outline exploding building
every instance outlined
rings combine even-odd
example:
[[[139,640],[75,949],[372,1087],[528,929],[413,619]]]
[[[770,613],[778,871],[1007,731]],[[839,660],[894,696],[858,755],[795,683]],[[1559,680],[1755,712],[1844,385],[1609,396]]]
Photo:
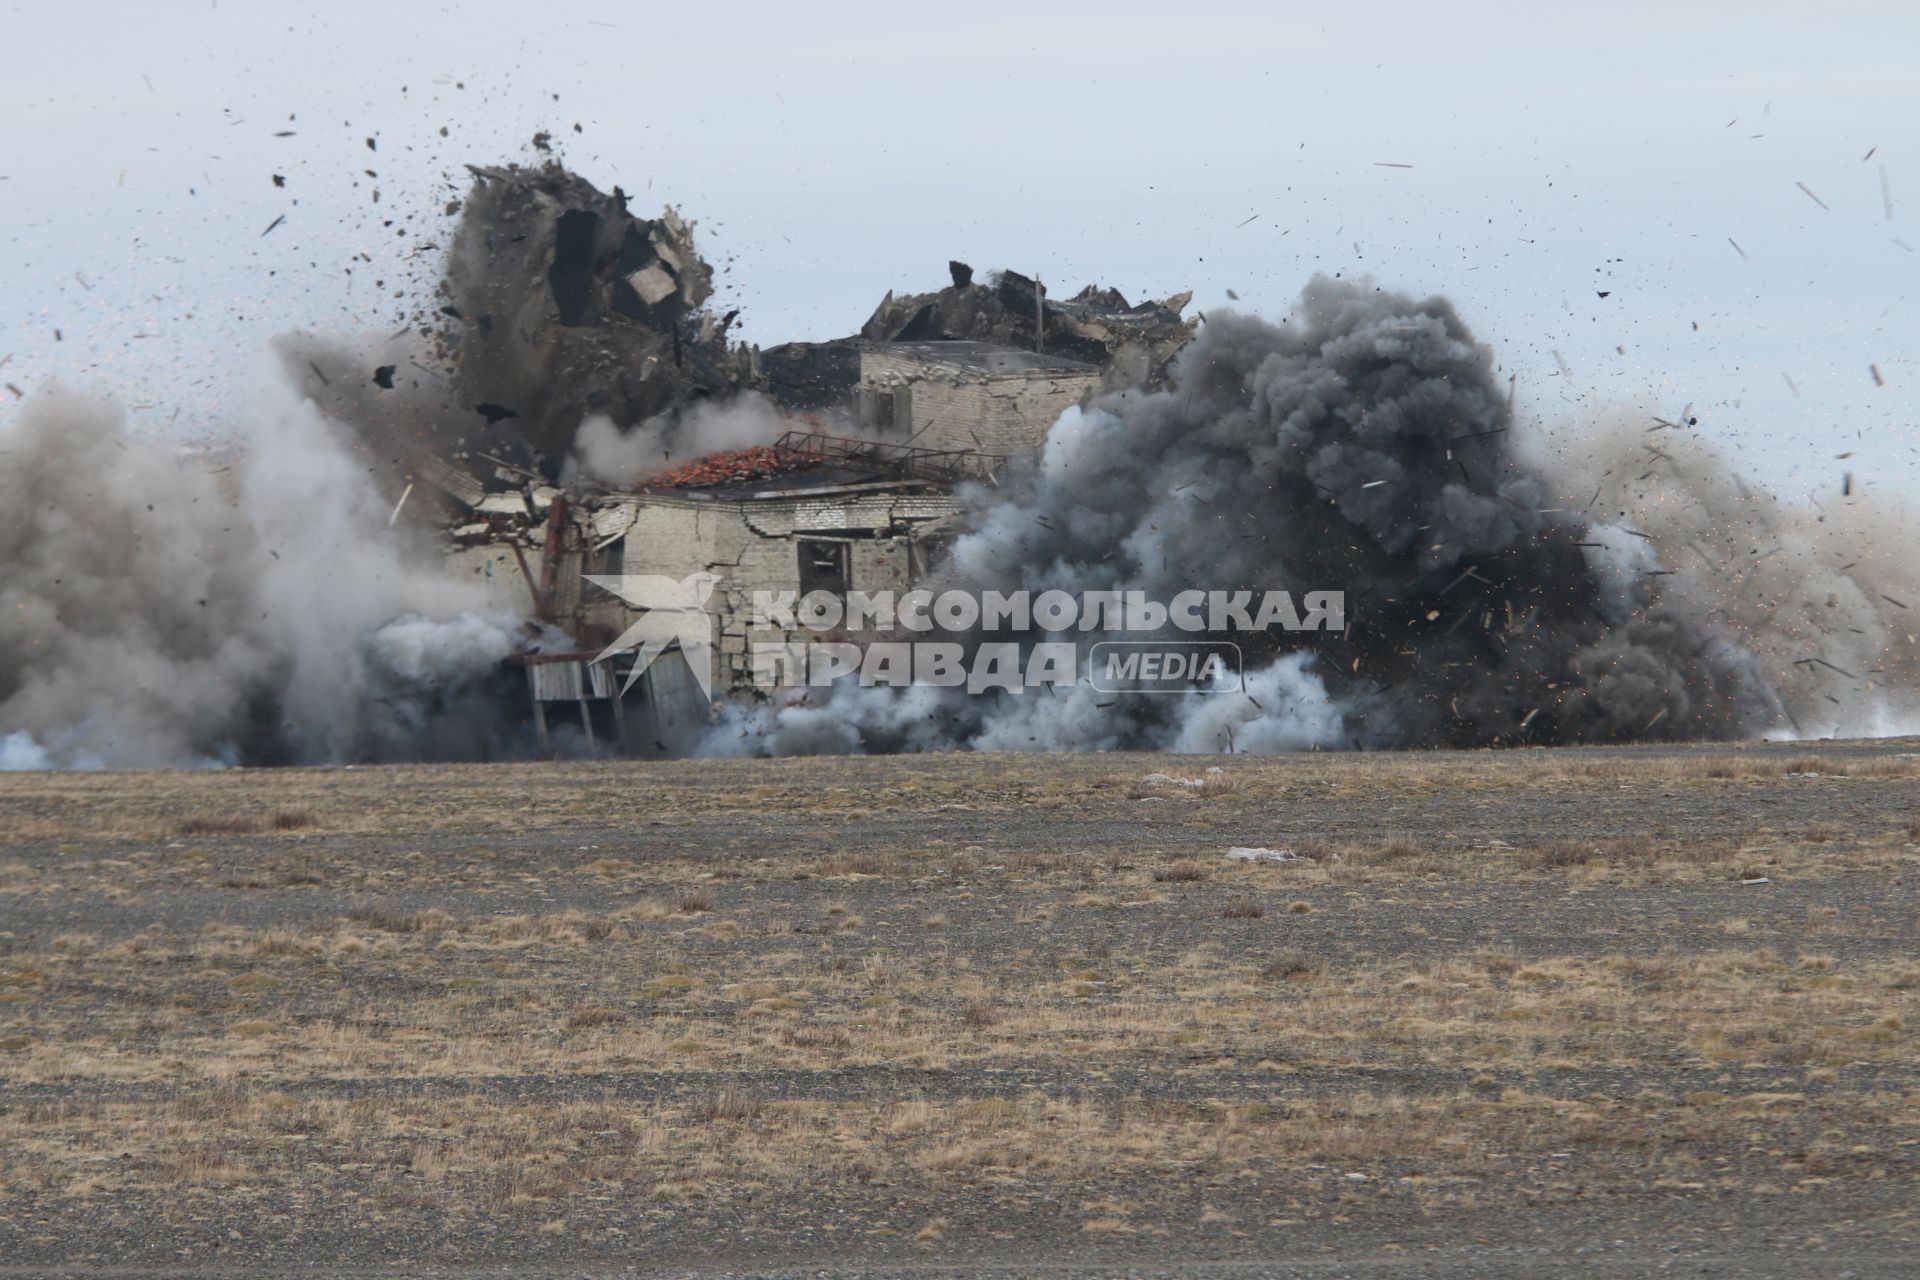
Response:
[[[1090,288],[1067,302],[1049,299],[1041,283],[1009,271],[977,285],[968,266],[950,263],[953,285],[932,295],[888,295],[857,336],[762,350],[727,339],[736,314],[707,311],[713,272],[694,247],[693,225],[670,208],[653,220],[633,215],[621,190],[605,194],[561,166],[475,168],[430,330],[459,428],[405,431],[407,476],[443,523],[451,572],[482,583],[503,609],[532,613],[547,639],[522,653],[534,723],[544,749],[554,715],[595,741],[610,735],[640,754],[683,751],[706,725],[709,699],[752,687],[754,645],[784,637],[752,624],[755,592],[906,592],[923,579],[974,495],[988,493],[1028,465],[1062,411],[1121,381],[1147,386],[1194,331],[1181,298],[1132,306],[1115,291]],[[602,655],[644,612],[592,579],[683,578],[711,573],[714,687],[703,691],[671,651],[626,685],[631,654]]]
[[[789,638],[753,628],[754,593],[905,592],[925,574],[942,533],[962,508],[954,484],[977,465],[972,456],[866,442],[795,430],[775,444],[704,457],[630,490],[579,486],[568,492],[506,467],[496,467],[489,486],[439,474],[447,487],[459,486],[469,518],[451,528],[450,569],[483,581],[505,608],[527,609],[574,640],[577,648],[523,657],[542,737],[549,702],[573,702],[590,737],[598,703],[627,748],[645,753],[683,750],[704,726],[707,696],[753,685],[752,642]],[[715,588],[704,603],[713,617],[715,688],[702,691],[673,652],[650,665],[620,700],[630,654],[599,662],[605,647],[637,620],[631,602],[591,580],[645,575],[678,580],[703,572],[715,575]]]
[[[299,397],[265,420],[231,468],[209,475],[133,435],[112,410],[53,392],[28,405],[8,446],[14,603],[0,629],[0,755],[69,767],[510,757],[613,736],[639,752],[1157,749],[1192,751],[1488,745],[1883,731],[1915,715],[1914,576],[1906,511],[1842,489],[1839,504],[1792,505],[1746,483],[1685,424],[1656,419],[1658,444],[1625,416],[1582,453],[1515,444],[1513,388],[1449,302],[1316,276],[1284,324],[1224,310],[1197,328],[1179,298],[1136,304],[1100,288],[1057,301],[1036,278],[951,265],[953,284],[928,295],[890,295],[856,335],[763,349],[732,340],[688,221],[669,210],[647,219],[556,166],[476,170],[437,290],[412,293],[399,331],[275,340]],[[1026,676],[1046,693],[921,678],[920,653],[1004,654],[951,614],[932,644],[884,644],[872,611],[831,637],[796,607],[811,644],[755,596],[858,598],[921,587],[941,601],[1008,590],[1172,602],[1201,582],[1212,597],[1339,587],[1367,625],[1249,638],[1243,688],[1169,697]],[[1046,624],[1002,626],[1019,658],[1143,628],[1103,610],[1065,646],[1042,642]],[[760,657],[791,666],[804,650],[807,676],[758,701]],[[866,667],[912,647],[911,682]]]

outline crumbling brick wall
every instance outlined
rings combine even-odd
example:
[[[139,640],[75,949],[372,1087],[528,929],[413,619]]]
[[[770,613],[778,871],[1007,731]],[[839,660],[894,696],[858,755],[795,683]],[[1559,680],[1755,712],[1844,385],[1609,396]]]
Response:
[[[1082,402],[1096,390],[1100,371],[1089,366],[1008,370],[993,372],[929,362],[905,351],[868,350],[862,353],[861,380],[863,387],[882,389],[904,386],[909,389],[910,421],[896,424],[891,437],[928,449],[971,451],[1013,458],[1031,457],[1040,447],[1049,428],[1065,408]]]
[[[1034,454],[1044,441],[1046,431],[1064,409],[1081,401],[1093,388],[1094,379],[1037,374],[1014,377],[998,377],[973,383],[926,379],[913,383],[911,434],[917,447],[947,450],[969,450],[1015,458]]]

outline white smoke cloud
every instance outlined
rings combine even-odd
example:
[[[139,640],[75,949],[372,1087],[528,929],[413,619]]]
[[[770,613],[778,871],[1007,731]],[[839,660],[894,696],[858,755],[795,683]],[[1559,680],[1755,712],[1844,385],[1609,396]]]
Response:
[[[1601,601],[1609,619],[1617,623],[1627,621],[1642,604],[1648,577],[1659,573],[1660,557],[1652,542],[1619,525],[1598,522],[1588,529],[1582,553],[1601,588]]]
[[[968,745],[976,749],[991,751],[1108,751],[1127,747],[1134,726],[1129,716],[1115,714],[1115,695],[1094,689],[1089,683],[1041,688],[1026,688],[1017,694],[993,694]]]
[[[1244,692],[1194,695],[1180,720],[1171,748],[1180,753],[1217,753],[1230,750],[1259,753],[1285,752],[1345,745],[1346,718],[1313,671],[1314,655],[1294,652],[1246,676]]]
[[[46,770],[54,767],[52,758],[26,731],[17,731],[0,737],[0,772]]]
[[[962,745],[950,725],[948,690],[920,686],[898,690],[849,686],[793,691],[759,704],[725,703],[716,708],[717,722],[700,740],[694,754],[707,757],[866,754],[871,752],[952,750]]]
[[[723,401],[699,401],[687,407],[656,416],[625,430],[603,414],[586,416],[574,438],[573,452],[562,478],[593,481],[616,488],[629,488],[687,461],[714,453],[775,443],[792,425],[770,400],[756,392],[747,392]]]

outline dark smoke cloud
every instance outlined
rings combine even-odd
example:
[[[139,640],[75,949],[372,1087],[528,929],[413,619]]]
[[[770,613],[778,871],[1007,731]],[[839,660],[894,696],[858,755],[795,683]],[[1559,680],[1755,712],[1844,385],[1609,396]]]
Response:
[[[1693,480],[1673,479],[1658,505],[1664,515],[1607,519],[1586,515],[1595,459],[1561,458],[1553,467],[1516,446],[1512,415],[1487,349],[1478,343],[1444,298],[1422,301],[1360,284],[1315,279],[1283,324],[1214,312],[1176,364],[1168,391],[1107,396],[1083,412],[1071,409],[1050,432],[1039,469],[985,509],[955,545],[941,586],[1141,592],[1162,602],[1189,588],[1347,592],[1347,634],[1273,633],[1248,649],[1245,693],[1182,696],[1103,694],[1085,687],[974,697],[955,691],[914,690],[915,715],[883,691],[838,691],[736,713],[708,741],[712,751],[908,750],[930,745],[1005,749],[1171,748],[1191,751],[1726,739],[1788,730],[1808,722],[1790,710],[1803,635],[1774,635],[1772,597],[1836,595],[1827,630],[1853,626],[1865,634],[1830,652],[1882,673],[1879,687],[1857,686],[1852,724],[1885,707],[1887,684],[1912,688],[1912,648],[1886,655],[1895,636],[1865,567],[1853,566],[1850,586],[1785,580],[1787,562],[1812,564],[1833,534],[1809,534],[1810,519],[1764,497],[1747,499],[1737,520],[1712,535],[1729,545],[1761,538],[1805,546],[1798,556],[1773,556],[1766,577],[1732,583],[1702,564],[1680,571],[1673,558],[1697,524],[1734,519],[1720,491],[1737,488],[1723,462],[1696,458]]]

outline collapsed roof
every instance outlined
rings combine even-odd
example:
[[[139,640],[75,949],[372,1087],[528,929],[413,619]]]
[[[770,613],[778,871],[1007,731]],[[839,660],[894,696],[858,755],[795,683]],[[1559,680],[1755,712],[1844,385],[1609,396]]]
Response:
[[[1118,290],[1090,285],[1068,300],[1050,298],[1041,282],[1012,271],[995,272],[987,285],[974,283],[972,267],[958,261],[948,264],[953,284],[937,292],[913,295],[888,294],[863,327],[861,338],[892,342],[965,339],[1040,352],[1100,366],[1125,385],[1159,385],[1172,358],[1194,336],[1195,322],[1180,317],[1192,294],[1186,292],[1167,299],[1130,304]]]
[[[1119,290],[1088,286],[1069,299],[1049,298],[1042,283],[1013,271],[995,272],[989,284],[975,284],[970,265],[950,261],[951,286],[924,294],[887,294],[857,335],[831,341],[789,343],[757,353],[755,384],[779,404],[791,410],[820,410],[844,403],[860,378],[860,349],[874,342],[899,343],[966,341],[1092,365],[1102,370],[1108,387],[1159,388],[1175,354],[1193,338],[1198,322],[1181,318],[1192,293],[1131,305]]]

